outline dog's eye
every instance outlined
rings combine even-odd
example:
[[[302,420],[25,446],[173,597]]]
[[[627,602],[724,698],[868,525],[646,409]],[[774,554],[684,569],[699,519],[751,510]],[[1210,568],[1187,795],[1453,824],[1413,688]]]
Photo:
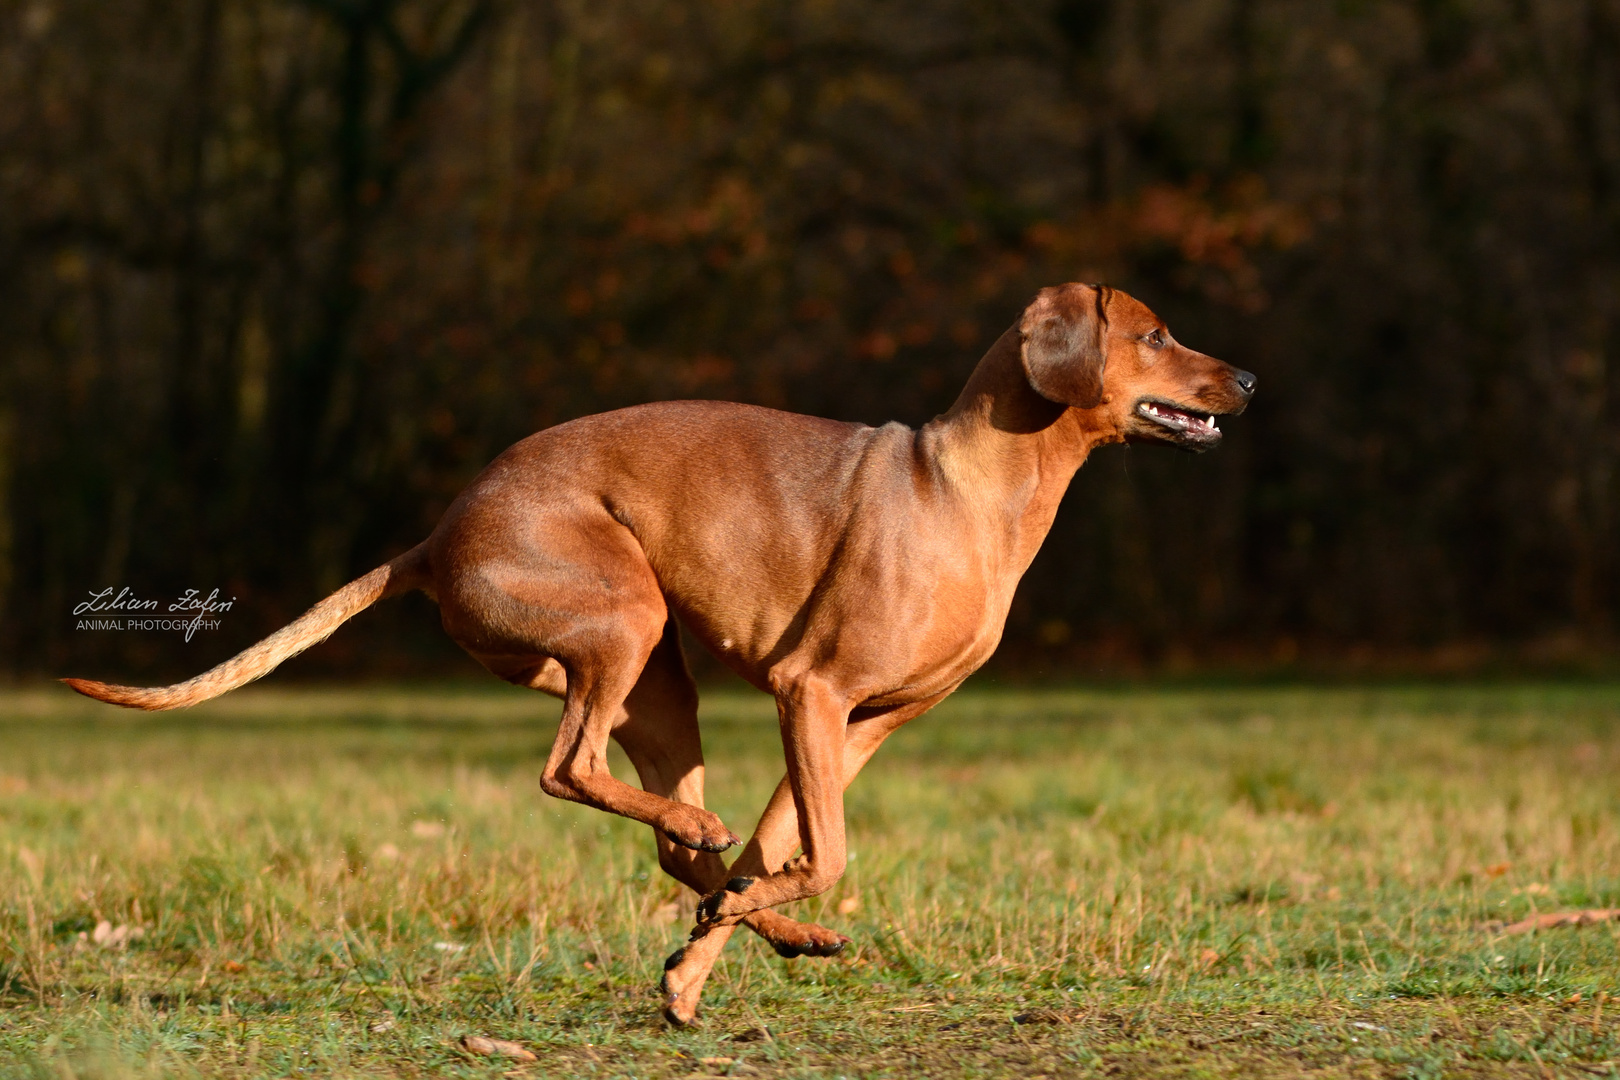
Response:
[[[1156,349],[1162,348],[1165,344],[1165,339],[1161,330],[1156,329],[1145,336],[1144,340],[1147,344]]]

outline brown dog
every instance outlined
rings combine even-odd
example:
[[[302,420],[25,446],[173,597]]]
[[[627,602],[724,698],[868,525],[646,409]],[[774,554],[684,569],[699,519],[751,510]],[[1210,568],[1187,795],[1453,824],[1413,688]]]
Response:
[[[258,678],[380,598],[419,587],[437,599],[448,634],[500,678],[563,697],[561,726],[540,781],[546,792],[653,825],[662,868],[703,896],[692,941],[665,964],[666,1017],[678,1025],[692,1021],[703,983],[736,924],[744,921],[785,955],[832,955],[848,939],[769,910],[828,890],[845,870],[844,789],[888,735],[953,692],[996,648],[1017,583],[1037,552],[1072,476],[1095,446],[1132,439],[1206,450],[1221,440],[1213,415],[1241,412],[1255,388],[1254,376],[1179,345],[1145,305],[1108,287],[1071,284],[1043,290],[981,361],[952,409],[916,432],[896,423],[875,428],[714,401],[651,404],[575,420],[524,439],[497,458],[454,503],[427,541],[327,598],[289,626],[203,675],[168,688],[139,689],[68,679],[75,691],[144,710],[190,706]],[[716,853],[741,842],[703,803],[703,767],[693,684],[678,642],[677,619],[736,673],[777,699],[787,770],[751,840],[729,869]],[[610,737],[623,747],[643,783],[639,790],[610,775],[606,751]]]

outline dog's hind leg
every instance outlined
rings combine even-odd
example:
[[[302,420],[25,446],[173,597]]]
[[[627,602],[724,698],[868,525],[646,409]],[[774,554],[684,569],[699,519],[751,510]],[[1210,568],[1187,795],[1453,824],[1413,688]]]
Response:
[[[633,668],[619,661],[608,665],[564,663],[568,683],[558,735],[544,770],[540,784],[548,794],[580,802],[650,824],[663,837],[683,847],[706,853],[719,852],[741,842],[716,815],[702,808],[700,795],[695,803],[679,797],[682,777],[676,775],[667,795],[662,783],[641,791],[610,775],[605,747],[613,730],[624,725],[632,714],[629,701],[644,671],[639,663]],[[687,782],[701,786],[701,763]]]
[[[625,718],[612,734],[635,768],[645,791],[702,809],[704,797],[704,763],[697,716],[697,692],[682,653],[677,624],[671,619],[641,672],[641,677],[625,701]],[[826,928],[797,922],[767,908],[750,914],[744,922],[783,955],[834,955],[849,940]],[[653,829],[661,869],[702,897],[719,890],[731,875],[719,855],[678,845],[660,830]]]
[[[445,627],[461,645],[503,678],[555,692],[561,674],[564,706],[558,732],[540,780],[546,793],[649,824],[679,845],[712,853],[741,842],[716,815],[696,805],[629,785],[611,774],[606,750],[613,731],[629,721],[627,703],[664,635],[669,616],[658,582],[633,535],[598,510],[550,517],[546,531],[522,536],[522,544],[509,539],[514,530],[500,522],[470,521],[443,541],[448,552],[442,561],[459,569],[440,585],[440,605]]]
[[[625,752],[647,792],[701,810],[704,798],[704,763],[697,719],[697,693],[680,648],[678,625],[670,618],[640,674],[640,678],[625,699],[622,720],[612,729],[612,737]],[[668,875],[702,893],[724,880],[725,864],[713,850],[678,843],[655,825],[654,832],[660,865]]]

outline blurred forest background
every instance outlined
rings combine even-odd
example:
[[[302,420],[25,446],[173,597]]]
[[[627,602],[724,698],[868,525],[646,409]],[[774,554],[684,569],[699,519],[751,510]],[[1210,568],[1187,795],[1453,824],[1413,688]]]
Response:
[[[1573,663],[1613,654],[1620,587],[1620,3],[1615,0],[595,0],[0,0],[0,661],[19,674],[183,674],[228,653],[425,535],[453,496],[493,454],[530,431],[590,412],[672,396],[727,398],[855,420],[923,422],[948,406],[977,358],[1043,283],[1106,279],[1158,309],[1182,341],[1258,373],[1261,393],[1215,454],[1109,448],[1083,469],[1016,605],[998,665],[1057,676],[1206,667],[1456,667]],[[423,600],[371,613],[303,662],[303,671],[463,670]],[[216,587],[238,599],[222,630],[182,645],[177,634],[77,632],[70,610],[93,589],[124,585],[152,598]]]

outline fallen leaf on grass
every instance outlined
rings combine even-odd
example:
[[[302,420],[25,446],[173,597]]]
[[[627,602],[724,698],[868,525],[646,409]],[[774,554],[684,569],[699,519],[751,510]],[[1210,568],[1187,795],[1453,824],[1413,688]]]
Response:
[[[401,851],[395,844],[385,842],[375,850],[374,857],[381,862],[391,862],[397,860],[401,857]]]
[[[519,1061],[530,1062],[539,1060],[536,1055],[518,1043],[506,1040],[493,1039],[481,1036],[465,1035],[459,1041],[459,1045],[466,1051],[472,1054],[489,1057],[501,1057]]]
[[[228,960],[222,965],[222,969],[227,973],[236,974],[243,972],[246,968],[241,962],[233,960]]]
[[[145,932],[143,927],[121,924],[115,927],[109,920],[102,919],[91,932],[90,939],[101,948],[110,949],[122,947],[129,941],[143,937]]]
[[[1483,873],[1490,878],[1496,878],[1505,874],[1511,870],[1512,866],[1511,862],[1501,862],[1483,868]]]
[[[735,1059],[731,1057],[719,1056],[705,1057],[697,1059],[700,1065],[711,1066],[724,1066],[733,1064]]]
[[[453,954],[463,952],[468,947],[464,944],[440,941],[433,944],[433,950],[444,953]]]
[[[1620,918],[1620,909],[1588,909],[1584,910],[1547,913],[1532,916],[1514,923],[1499,927],[1499,932],[1505,934],[1521,934],[1538,930],[1569,926],[1587,926]]]
[[[1081,1009],[1061,1009],[1041,1008],[1028,1011],[1014,1016],[1012,1021],[1016,1024],[1050,1024],[1055,1025],[1069,1023],[1079,1018],[1083,1014]]]
[[[860,905],[859,897],[855,896],[851,896],[840,900],[837,906],[837,912],[841,915],[848,915],[856,911]]]

